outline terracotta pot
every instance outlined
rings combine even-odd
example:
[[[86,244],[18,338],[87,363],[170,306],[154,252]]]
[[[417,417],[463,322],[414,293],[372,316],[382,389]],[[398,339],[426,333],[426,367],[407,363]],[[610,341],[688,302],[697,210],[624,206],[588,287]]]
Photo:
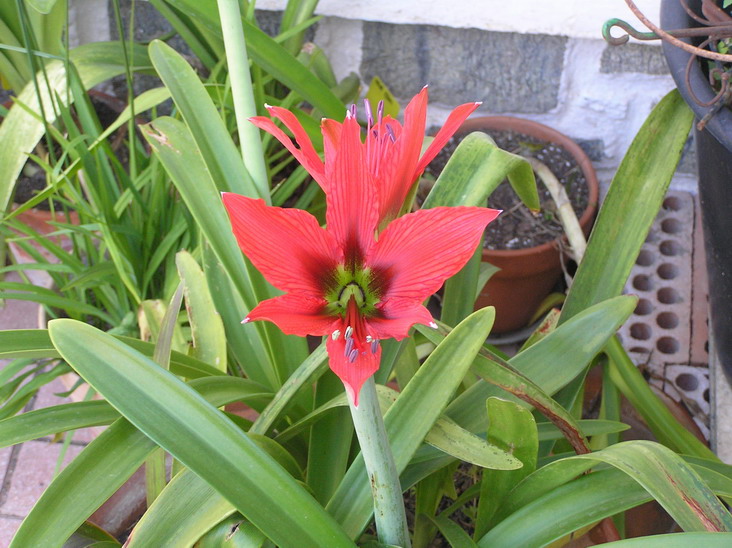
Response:
[[[562,261],[567,259],[560,252],[561,240],[556,240],[535,247],[516,250],[483,250],[483,260],[502,269],[492,276],[481,292],[475,307],[495,306],[496,318],[493,329],[494,333],[510,332],[526,326],[542,301],[551,291],[562,275]],[[569,152],[583,172],[589,188],[588,205],[578,220],[585,234],[589,234],[596,213],[599,196],[599,184],[590,159],[576,143],[558,131],[534,121],[504,116],[470,118],[459,129],[460,134],[484,130],[509,130],[525,134],[540,140],[557,144]],[[567,243],[563,237],[565,248]]]

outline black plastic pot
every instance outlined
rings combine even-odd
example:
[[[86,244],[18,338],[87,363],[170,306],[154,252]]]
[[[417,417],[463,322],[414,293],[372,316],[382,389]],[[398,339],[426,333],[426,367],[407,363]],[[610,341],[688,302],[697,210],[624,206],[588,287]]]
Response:
[[[698,167],[699,190],[709,282],[709,296],[711,325],[717,356],[729,381],[732,382],[732,216],[729,211],[732,200],[732,111],[723,107],[707,122],[704,131],[695,130],[695,138]],[[701,120],[712,108],[703,107],[694,101],[688,88],[685,72],[691,54],[665,42],[663,50],[672,75],[682,96],[694,112],[697,120]],[[678,0],[661,0],[661,27],[666,30],[697,26],[685,11]],[[710,102],[716,95],[698,61],[692,63],[689,80],[694,95],[702,102]],[[689,0],[689,7],[697,13],[701,13],[699,0]]]

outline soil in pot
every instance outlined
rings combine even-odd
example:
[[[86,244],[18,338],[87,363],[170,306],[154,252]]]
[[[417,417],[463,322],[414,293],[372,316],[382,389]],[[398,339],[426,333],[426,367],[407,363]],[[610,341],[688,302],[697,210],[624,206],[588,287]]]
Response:
[[[532,213],[520,200],[506,180],[488,198],[487,207],[504,210],[502,214],[488,226],[484,243],[485,249],[523,249],[537,246],[555,240],[563,235],[563,229],[556,213],[556,207],[546,187],[537,180],[541,211],[537,214]],[[534,137],[514,131],[506,130],[485,130],[500,148],[518,155],[534,157],[548,166],[566,190],[578,218],[588,205],[589,193],[586,179],[582,171],[571,155],[559,145],[542,141]],[[426,173],[437,178],[460,142],[467,135],[463,133],[455,135],[431,163],[427,167]]]
[[[486,206],[504,210],[495,222],[488,225],[482,259],[500,269],[481,291],[476,307],[496,306],[496,318],[493,328],[493,334],[509,333],[526,327],[544,300],[553,290],[562,292],[566,289],[562,279],[563,268],[571,273],[573,265],[567,265],[567,255],[561,251],[567,245],[554,203],[549,193],[537,177],[537,189],[539,193],[541,211],[534,214],[522,204],[506,180],[489,197]],[[473,130],[482,131],[492,137],[499,147],[510,152],[539,160],[548,166],[563,185],[583,229],[588,235],[596,207],[598,186],[589,160],[577,145],[561,134],[545,126],[521,119],[504,117],[486,117],[469,120],[427,169],[428,176],[438,176],[461,140]]]

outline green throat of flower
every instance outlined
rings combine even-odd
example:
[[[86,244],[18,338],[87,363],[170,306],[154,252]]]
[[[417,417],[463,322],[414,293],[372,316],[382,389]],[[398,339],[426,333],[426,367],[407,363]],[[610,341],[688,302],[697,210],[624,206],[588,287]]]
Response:
[[[367,317],[373,315],[380,296],[371,289],[372,273],[370,269],[355,269],[354,271],[346,270],[343,266],[339,266],[336,272],[334,288],[326,294],[325,298],[328,303],[327,308],[330,313],[334,315],[345,316],[349,301],[353,300],[362,316]]]

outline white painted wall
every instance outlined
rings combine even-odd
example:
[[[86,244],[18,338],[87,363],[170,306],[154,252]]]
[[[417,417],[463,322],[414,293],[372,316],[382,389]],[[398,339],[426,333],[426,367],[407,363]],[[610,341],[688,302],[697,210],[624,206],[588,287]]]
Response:
[[[487,30],[526,33],[541,33],[581,38],[600,38],[603,22],[616,17],[626,20],[636,28],[645,30],[623,0],[320,0],[315,13],[349,19],[409,24],[431,24],[462,28],[476,28]],[[637,7],[654,22],[658,22],[660,0],[635,0]],[[283,10],[287,0],[257,0],[257,9]]]

